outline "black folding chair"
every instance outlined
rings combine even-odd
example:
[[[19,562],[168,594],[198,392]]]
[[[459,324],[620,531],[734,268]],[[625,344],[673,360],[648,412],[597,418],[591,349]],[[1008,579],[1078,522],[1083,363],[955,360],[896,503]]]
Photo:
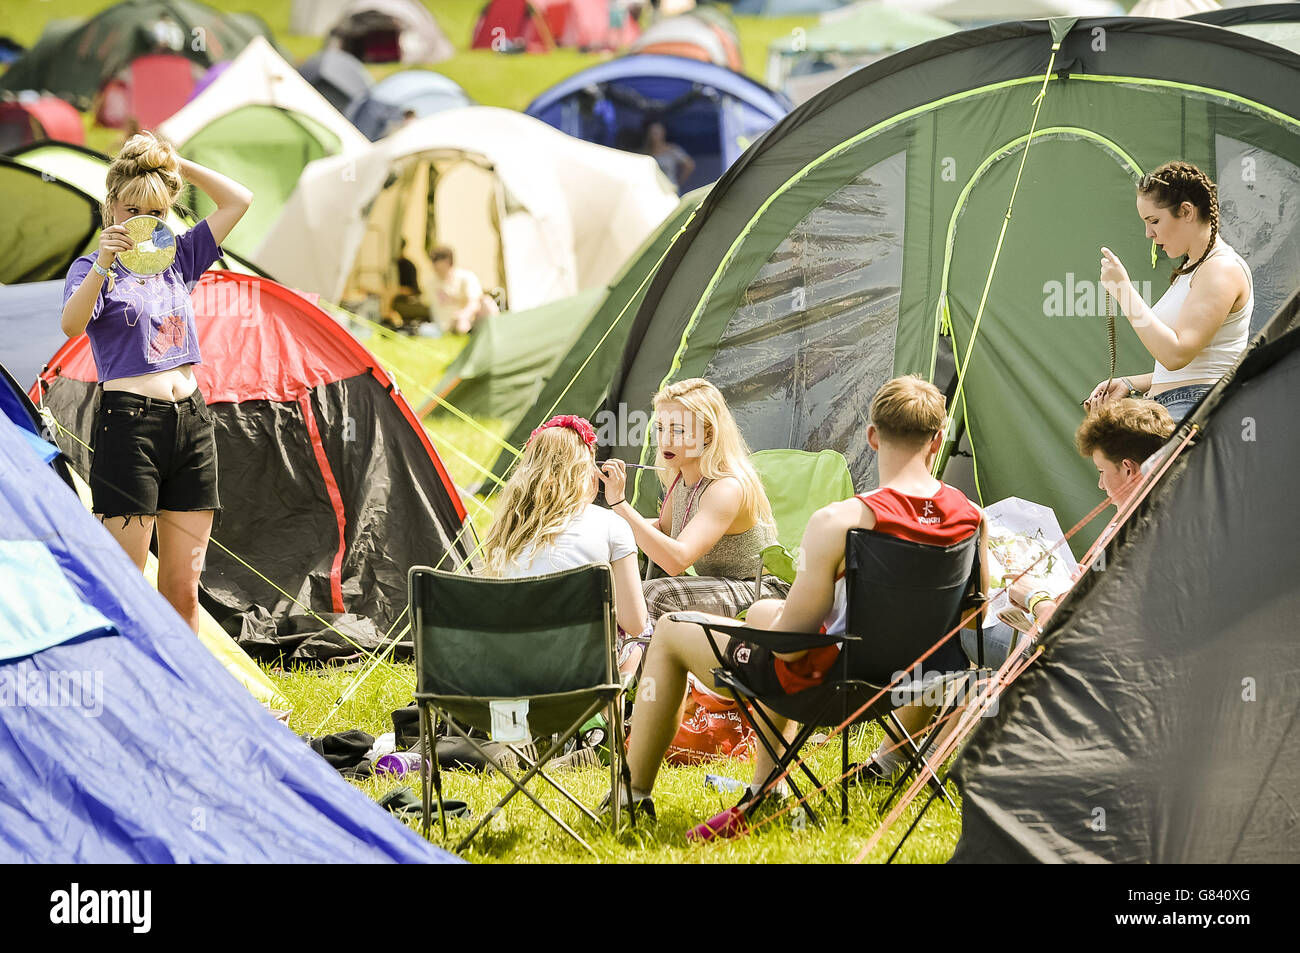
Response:
[[[593,850],[564,820],[546,807],[526,785],[539,776],[595,822],[600,818],[543,770],[588,719],[605,707],[609,728],[611,794],[615,791],[623,766],[622,684],[615,662],[615,621],[612,572],[607,565],[593,565],[541,576],[513,579],[482,578],[415,567],[409,573],[409,602],[413,623],[422,752],[432,752],[437,718],[478,751],[492,767],[510,781],[512,788],[455,848],[461,851],[516,793],[522,793],[584,847]],[[529,769],[518,779],[495,759],[490,749],[464,731],[461,724],[493,734],[493,708],[518,716],[518,704],[526,701],[526,739],[509,747]],[[431,827],[431,786],[442,810],[441,775],[436,758],[425,758],[421,771],[424,833]],[[521,748],[529,739],[555,737],[534,763]],[[611,796],[614,829],[619,823],[619,798]]]
[[[912,669],[918,658],[958,624],[965,606],[982,601],[977,532],[962,542],[945,547],[918,543],[874,531],[852,529],[846,537],[846,579],[848,611],[845,635],[779,632],[719,624],[698,613],[673,613],[671,619],[702,625],[720,665],[713,673],[717,686],[732,693],[741,703],[741,710],[778,766],[765,784],[765,789],[785,773],[811,735],[820,727],[845,724],[857,709],[867,706],[856,720],[875,720],[895,743],[908,745],[909,764],[894,785],[889,803],[917,769],[925,770],[928,783],[952,805],[940,775],[925,757],[938,732],[933,731],[918,745],[894,714],[896,708],[926,699],[938,689],[944,699],[938,720],[960,707],[960,688],[975,676],[955,635],[924,662],[921,682],[908,679],[886,692],[898,672]],[[788,653],[840,643],[843,648],[823,683],[795,694],[759,695],[727,667],[716,635],[724,635],[767,648],[774,653]],[[842,820],[847,822],[850,768],[847,724],[841,734],[840,808]],[[801,725],[794,740],[786,745],[761,705]],[[819,821],[791,773],[786,779],[816,825]],[[807,764],[800,760],[798,766],[815,790],[826,790]]]

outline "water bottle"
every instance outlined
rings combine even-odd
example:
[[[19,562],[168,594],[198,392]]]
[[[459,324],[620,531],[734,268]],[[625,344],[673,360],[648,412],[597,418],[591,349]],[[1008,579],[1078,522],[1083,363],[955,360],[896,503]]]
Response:
[[[376,775],[384,774],[403,775],[412,772],[418,772],[420,767],[420,757],[417,751],[405,751],[385,755],[375,760],[374,769]]]
[[[731,792],[745,790],[749,785],[745,782],[723,776],[712,774],[705,775],[704,783],[706,787],[710,787],[722,792]]]

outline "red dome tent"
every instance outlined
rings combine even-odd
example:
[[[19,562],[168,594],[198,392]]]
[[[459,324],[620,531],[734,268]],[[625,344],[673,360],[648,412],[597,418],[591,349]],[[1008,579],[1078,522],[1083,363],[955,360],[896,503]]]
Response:
[[[373,356],[330,316],[303,297],[266,278],[226,272],[208,272],[192,292],[204,362],[196,366],[197,379],[215,418],[223,512],[217,521],[202,578],[205,606],[254,657],[319,660],[357,651],[329,633],[305,641],[285,620],[305,612],[279,590],[319,613],[349,613],[369,619],[382,634],[399,618],[406,606],[406,574],[413,564],[437,565],[453,549],[443,568],[453,569],[469,550],[458,538],[466,514],[456,490],[415,413]],[[80,474],[88,473],[90,433],[96,401],[96,371],[87,336],[68,341],[51,360],[37,385],[46,387],[45,402],[62,426],[77,436],[59,441]]]
[[[40,140],[47,139],[73,143],[79,145],[84,144],[84,130],[80,114],[68,103],[52,95],[45,95],[35,98],[21,98],[7,102],[0,102],[0,152]]]

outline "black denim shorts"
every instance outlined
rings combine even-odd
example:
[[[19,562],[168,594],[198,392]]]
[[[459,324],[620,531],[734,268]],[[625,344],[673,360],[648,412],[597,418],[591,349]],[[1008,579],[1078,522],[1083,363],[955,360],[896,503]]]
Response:
[[[180,511],[220,510],[217,482],[217,462],[213,418],[197,388],[188,398],[174,402],[118,391],[101,391],[95,423],[90,480],[94,512],[104,518],[155,515],[159,510]]]

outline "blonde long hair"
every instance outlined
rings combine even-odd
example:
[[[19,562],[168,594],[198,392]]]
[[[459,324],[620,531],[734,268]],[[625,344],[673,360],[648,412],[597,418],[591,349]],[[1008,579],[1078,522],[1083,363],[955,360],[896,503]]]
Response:
[[[119,199],[137,207],[158,207],[169,210],[179,197],[185,183],[180,172],[179,155],[171,143],[159,139],[149,132],[141,132],[128,139],[108,168],[106,179],[106,194],[101,206],[102,220],[105,226],[113,224],[113,206]]]
[[[589,502],[595,471],[594,452],[574,430],[559,425],[539,431],[530,439],[517,465],[501,491],[493,521],[483,541],[486,563],[483,575],[502,577],[514,559],[530,546],[540,548],[553,541]]]
[[[775,526],[775,522],[765,490],[757,473],[750,460],[751,452],[720,391],[704,378],[692,378],[673,383],[654,395],[653,403],[657,413],[664,403],[676,403],[695,415],[704,426],[705,447],[699,459],[702,476],[711,480],[729,476],[737,479],[742,489],[741,511],[755,522]],[[658,450],[656,464],[666,469],[660,471],[660,479],[666,486],[676,475]]]

